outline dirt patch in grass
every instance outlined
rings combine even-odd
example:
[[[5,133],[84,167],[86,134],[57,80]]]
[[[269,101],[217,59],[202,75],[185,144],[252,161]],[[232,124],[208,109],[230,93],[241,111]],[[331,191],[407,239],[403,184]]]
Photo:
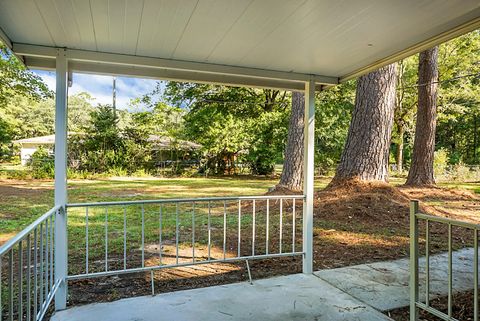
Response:
[[[314,206],[314,269],[333,268],[400,258],[408,256],[409,234],[409,207],[410,199],[420,199],[422,211],[431,214],[473,221],[477,221],[480,205],[478,196],[468,192],[440,188],[428,189],[399,188],[386,184],[371,183],[331,187],[316,194]],[[235,282],[249,280],[244,262],[229,264],[223,263],[173,269],[166,269],[153,273],[155,293],[166,292]],[[75,305],[101,301],[108,301],[131,296],[151,294],[151,273],[140,273],[117,277],[110,277],[70,282],[70,292],[69,305]],[[254,261],[250,262],[253,279],[301,272],[301,258],[297,257]],[[445,251],[446,240],[446,227],[432,223],[430,230],[432,253]],[[454,247],[459,248],[471,245],[471,233],[462,229],[454,230]],[[227,250],[235,254],[235,245],[238,234],[234,230],[233,234],[227,234]],[[242,231],[242,252],[247,251],[251,241],[249,231]],[[278,235],[271,234],[272,252],[278,249]],[[290,211],[292,205],[286,201],[283,205],[286,212]],[[146,256],[148,264],[155,265],[155,258]],[[272,203],[271,213],[277,211],[279,203]],[[248,204],[243,210],[247,213],[252,209]],[[297,238],[301,241],[301,230],[298,229]],[[261,244],[265,241],[260,236],[256,241]],[[261,236],[264,231],[260,225],[258,232]],[[257,216],[257,225],[262,221]],[[291,239],[285,238],[286,245]],[[296,228],[301,229],[301,221]],[[425,231],[421,225],[420,233]],[[301,217],[300,209],[297,217]],[[260,205],[257,210],[262,210]]]
[[[21,180],[6,180],[0,179],[0,195],[3,197],[16,197],[25,198],[33,196],[38,196],[47,191],[53,190],[53,186],[49,185],[49,181],[45,181],[45,184],[38,184],[38,181],[35,181],[35,184],[31,184],[29,181]]]

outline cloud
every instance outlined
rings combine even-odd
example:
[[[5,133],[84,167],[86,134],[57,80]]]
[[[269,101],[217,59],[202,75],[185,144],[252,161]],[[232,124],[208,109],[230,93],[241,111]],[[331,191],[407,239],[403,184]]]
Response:
[[[87,92],[94,98],[94,102],[100,104],[112,104],[113,98],[112,99],[113,77],[109,76],[75,73],[73,75],[73,83],[71,88],[69,88],[69,95],[74,95],[83,92]],[[129,103],[131,99],[138,98],[150,92],[156,87],[157,81],[150,79],[133,78],[125,77],[117,77],[116,86],[116,101],[118,109],[125,109],[129,107]],[[55,72],[35,70],[33,71],[40,76],[51,90],[55,90]]]

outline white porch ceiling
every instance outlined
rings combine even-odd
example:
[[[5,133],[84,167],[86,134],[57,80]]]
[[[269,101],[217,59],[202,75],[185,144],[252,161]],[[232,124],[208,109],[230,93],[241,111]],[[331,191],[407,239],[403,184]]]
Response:
[[[356,76],[476,28],[480,27],[480,0],[88,0],[1,0],[0,5],[0,34],[20,56],[27,56],[26,64],[35,67],[51,68],[54,52],[31,46],[19,46],[19,44],[76,49],[77,63],[74,68],[114,74],[117,63],[111,64],[105,54],[98,62],[93,58],[84,60],[77,57],[92,56],[89,52],[111,53],[136,57],[162,58],[158,63],[142,64],[127,68],[129,59],[124,59],[118,72],[133,75],[174,79],[195,80],[194,75],[207,81],[210,76],[215,83],[221,74],[220,82],[248,84],[248,79],[229,81],[228,77],[258,78],[275,80],[271,86],[288,87],[301,87],[302,75],[317,75],[317,84],[330,84]],[[200,71],[192,64],[179,68],[169,68],[169,61],[201,63]],[[252,75],[248,72],[230,72],[228,68],[221,70],[222,66],[246,68],[237,70],[259,70]],[[209,71],[209,66],[221,66],[214,72]],[[290,79],[282,83],[283,75],[291,75]],[[164,62],[168,66],[162,69]]]

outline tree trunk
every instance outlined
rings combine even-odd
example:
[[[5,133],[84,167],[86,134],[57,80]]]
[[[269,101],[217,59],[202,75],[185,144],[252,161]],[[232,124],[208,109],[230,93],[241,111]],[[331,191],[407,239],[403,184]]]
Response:
[[[305,107],[304,94],[300,92],[292,92],[292,108],[284,159],[284,164],[281,176],[280,181],[276,188],[286,188],[293,191],[298,191],[302,189],[303,177],[303,165],[304,157],[303,153],[304,149],[304,115]]]
[[[411,166],[409,172],[406,185],[413,186],[417,186],[434,185],[435,183],[433,166],[434,162],[436,119],[437,112],[436,107],[438,88],[438,66],[437,62],[438,54],[438,46],[420,53],[419,57],[418,78],[419,76],[418,97],[418,104],[415,135]]]
[[[395,104],[396,76],[396,64],[392,64],[359,78],[357,85],[355,105],[345,147],[332,184],[342,183],[349,180],[372,181],[387,181],[388,175],[389,153]]]
[[[402,174],[403,168],[403,160],[404,142],[404,138],[405,130],[403,126],[399,126],[398,131],[398,145],[396,157],[397,171]]]

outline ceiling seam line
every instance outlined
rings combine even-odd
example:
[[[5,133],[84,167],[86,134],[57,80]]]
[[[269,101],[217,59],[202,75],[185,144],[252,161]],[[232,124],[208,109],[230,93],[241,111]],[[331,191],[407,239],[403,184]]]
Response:
[[[206,60],[208,61],[213,53],[233,28],[237,23],[244,15],[245,13],[255,0],[250,0],[249,4],[248,4],[242,12],[227,30],[221,38],[215,45],[208,55],[207,54]]]
[[[197,1],[194,8],[193,9],[183,30],[182,29],[182,33],[180,36],[172,53],[170,57],[172,58],[175,54],[178,47],[183,37],[193,16],[198,6],[199,2],[199,0],[197,0]]]
[[[96,51],[98,51],[97,37],[96,34],[95,23],[94,21],[92,8],[91,4],[91,0],[89,0],[90,15],[92,23],[93,31],[94,38]]]
[[[298,11],[307,1],[308,0],[304,0],[300,5],[284,19],[280,22],[276,24],[275,28],[269,32],[259,41],[253,47],[249,52],[244,55],[243,56],[239,61],[240,63],[256,48],[267,38],[280,26]]]
[[[136,43],[134,54],[137,55],[138,51],[138,46],[140,37],[142,22],[144,11],[145,4],[145,0],[142,0],[142,6],[140,18],[138,26],[137,34],[137,38]]]
[[[54,45],[54,47],[57,47],[57,45],[50,30],[42,13],[38,5],[37,0],[34,0],[35,5],[43,22],[48,33],[52,42]]]
[[[68,34],[66,30],[65,26],[62,21],[62,16],[59,11],[56,2],[54,1],[53,3],[54,7],[59,19],[58,20],[62,28],[63,32],[65,36],[65,38],[68,42],[70,40],[68,36]]]
[[[74,16],[75,25],[76,25],[80,42],[82,42],[82,37],[80,31],[80,26],[78,22],[77,17],[75,13],[75,7],[73,1],[74,0],[70,0],[71,5],[73,10]]]

